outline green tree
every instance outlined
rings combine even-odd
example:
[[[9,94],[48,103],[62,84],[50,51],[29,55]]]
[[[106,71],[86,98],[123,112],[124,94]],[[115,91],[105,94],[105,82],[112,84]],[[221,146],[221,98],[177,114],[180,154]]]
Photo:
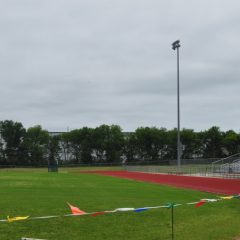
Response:
[[[204,147],[204,157],[207,158],[215,158],[222,157],[223,155],[222,150],[223,132],[221,132],[219,127],[214,126],[209,129],[208,130],[201,133],[203,139]]]
[[[22,124],[18,122],[14,122],[10,120],[0,121],[0,130],[2,141],[3,139],[2,145],[2,149],[3,153],[2,154],[7,157],[5,159],[7,164],[20,164],[20,157],[22,154],[22,150],[21,145],[23,141],[26,131]]]
[[[65,134],[65,139],[67,138],[69,142],[70,150],[71,153],[74,159],[73,160],[74,163],[80,163],[81,161],[81,136],[80,129],[76,129],[69,132],[70,133]]]
[[[49,136],[48,147],[48,164],[51,165],[59,164],[60,158],[59,153],[60,155],[60,136]]]
[[[164,159],[167,153],[167,132],[165,128],[163,128],[159,129],[155,127],[150,128],[148,127],[144,127],[146,128],[140,127],[142,128],[138,128],[135,132],[136,142],[136,146],[138,149],[139,155],[141,160],[155,161]]]
[[[177,130],[175,127],[174,129],[167,131],[167,137],[166,141],[167,143],[166,158],[170,160],[175,159],[177,159]]]
[[[3,165],[6,161],[5,157],[4,144],[2,140],[0,138],[0,165]]]
[[[83,128],[82,128],[80,133],[81,133],[81,152],[81,158],[83,163],[92,163],[93,157],[92,158],[93,148],[93,141],[94,143],[93,134],[93,129],[85,127]]]
[[[109,126],[105,125],[100,125],[102,126],[96,127],[93,131],[93,140],[94,138],[93,147],[93,153],[96,158],[95,161],[97,162],[101,162],[106,161],[106,151],[107,137],[109,130]]]
[[[62,148],[63,154],[64,162],[71,161],[71,153],[72,155],[71,151],[70,136],[69,132],[67,132],[62,134],[61,133],[59,142],[60,146],[61,150]]]
[[[84,128],[74,130],[68,133],[64,134],[64,138],[65,146],[69,146],[70,151],[72,155],[74,158],[74,163],[90,163],[92,162],[93,142],[93,131],[91,128],[83,127]]]
[[[106,148],[106,152],[107,162],[118,162],[120,161],[120,157],[122,154],[122,152],[124,144],[124,137],[121,129],[120,126],[116,125],[111,125],[109,128],[109,132],[107,136]]]
[[[49,135],[48,131],[41,129],[43,128],[39,125],[36,126],[28,128],[24,139],[24,148],[26,153],[26,157],[28,161],[28,164],[35,165],[47,164],[48,162],[48,145],[50,136]]]
[[[225,155],[232,155],[240,152],[240,135],[233,131],[234,130],[230,130],[225,133],[224,132],[223,141],[223,149],[225,153]]]
[[[121,129],[119,126],[115,125],[107,126],[109,125],[102,125],[94,129],[93,134],[93,140],[94,138],[93,145],[94,153],[96,156],[96,161],[100,162],[105,161],[110,163],[111,162],[116,162],[120,161],[120,157],[122,154],[122,152],[124,144],[124,137]]]
[[[123,149],[123,153],[125,157],[127,162],[134,162],[138,160],[138,154],[137,141],[135,133],[130,133],[125,136],[124,146]]]
[[[183,159],[187,159],[194,158],[194,156],[201,156],[201,148],[202,144],[201,140],[196,132],[193,131],[195,130],[189,129],[182,129],[181,131],[181,135],[182,151],[182,157]]]

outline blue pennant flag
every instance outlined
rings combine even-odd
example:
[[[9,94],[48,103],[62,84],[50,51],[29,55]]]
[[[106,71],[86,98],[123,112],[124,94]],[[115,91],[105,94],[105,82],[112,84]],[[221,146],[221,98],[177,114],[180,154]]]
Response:
[[[134,212],[140,212],[145,211],[150,209],[146,208],[137,208],[139,209],[135,209]]]

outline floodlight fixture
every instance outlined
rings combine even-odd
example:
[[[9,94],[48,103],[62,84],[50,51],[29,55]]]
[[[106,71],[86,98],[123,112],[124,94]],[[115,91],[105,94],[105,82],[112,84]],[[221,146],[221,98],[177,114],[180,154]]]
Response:
[[[181,45],[180,44],[180,40],[176,40],[176,41],[172,43],[172,48],[173,50],[178,49]]]

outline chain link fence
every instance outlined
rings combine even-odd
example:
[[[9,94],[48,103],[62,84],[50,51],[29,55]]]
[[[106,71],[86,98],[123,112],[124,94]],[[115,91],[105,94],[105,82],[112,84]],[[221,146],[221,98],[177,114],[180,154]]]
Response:
[[[162,161],[156,162],[158,161],[140,162],[128,163],[124,164],[124,169],[131,172],[142,172],[162,174],[184,175],[189,176],[217,177],[224,178],[236,178],[236,179],[240,178],[240,158],[238,162],[234,157],[234,161],[229,161],[228,165],[224,166],[218,161],[222,159],[211,158],[211,159],[181,159],[181,166],[178,170],[177,164],[177,160],[170,160],[162,162]],[[234,170],[230,169],[235,166]]]

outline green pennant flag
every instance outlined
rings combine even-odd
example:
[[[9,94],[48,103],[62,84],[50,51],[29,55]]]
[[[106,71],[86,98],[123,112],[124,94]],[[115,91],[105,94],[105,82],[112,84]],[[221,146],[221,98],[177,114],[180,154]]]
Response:
[[[237,198],[240,199],[240,194],[236,194],[238,195],[233,195],[233,198]]]
[[[171,208],[175,207],[177,205],[174,203],[167,203],[166,207],[170,209]]]

